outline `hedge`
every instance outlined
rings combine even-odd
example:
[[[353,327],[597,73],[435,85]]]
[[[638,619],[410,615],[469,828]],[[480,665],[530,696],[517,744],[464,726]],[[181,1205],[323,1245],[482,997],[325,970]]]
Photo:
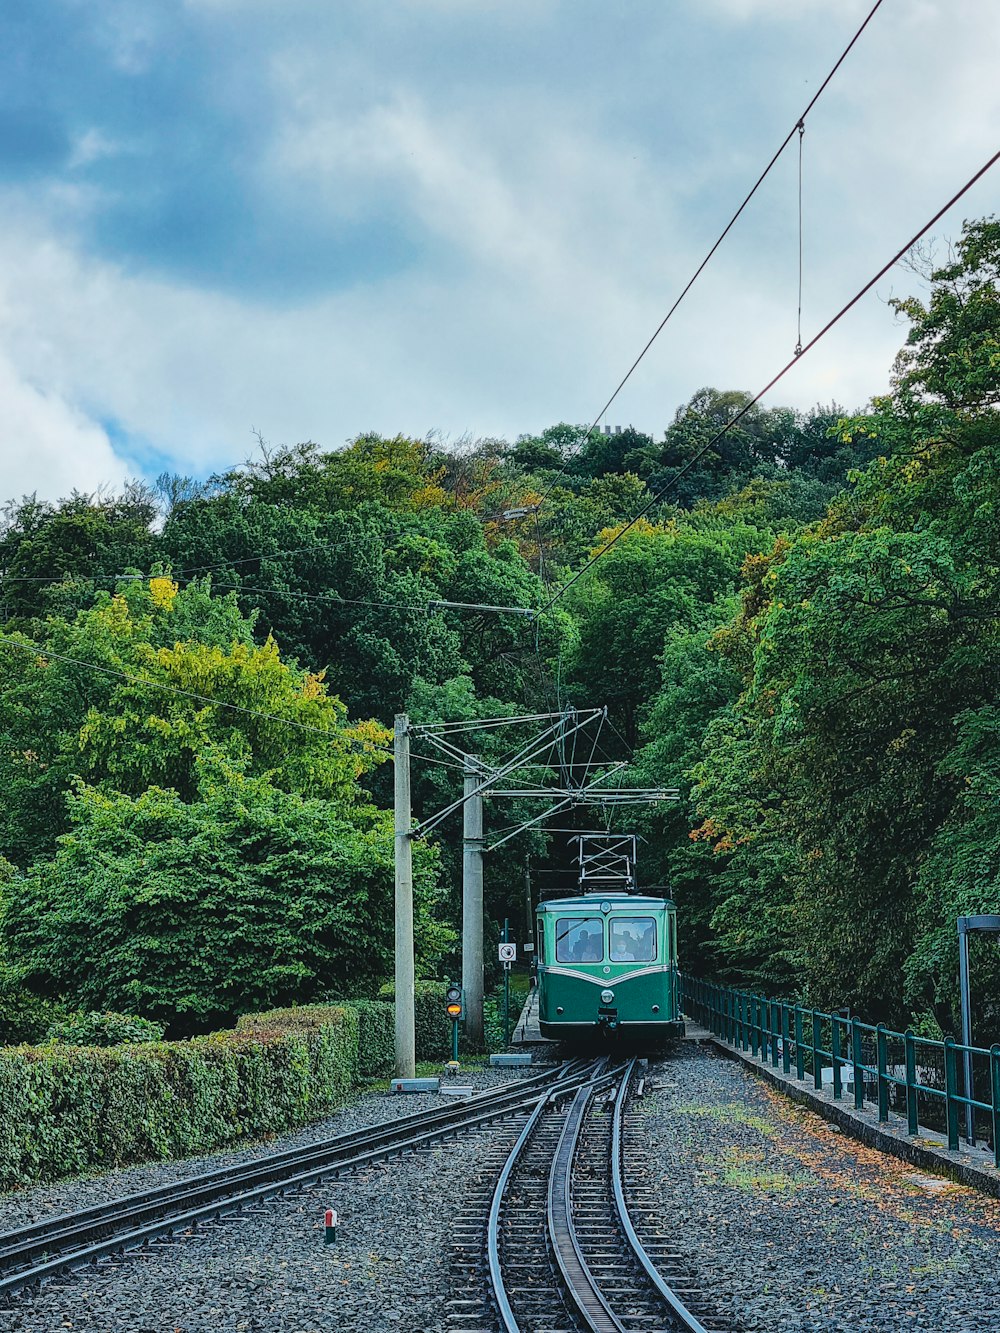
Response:
[[[358,1060],[357,1073],[359,1081],[371,1081],[393,1073],[395,1058],[395,1016],[393,1004],[385,1000],[353,999],[346,1003],[358,1014]]]
[[[65,1045],[110,1047],[127,1043],[161,1042],[165,1034],[163,1025],[139,1016],[112,1012],[73,1011],[52,1022],[46,1034],[46,1041],[61,1043]]]
[[[346,1006],[314,1006],[243,1017],[235,1029],[185,1041],[147,1043],[106,1048],[59,1046],[0,1048],[0,1188],[141,1161],[203,1153],[245,1137],[294,1128],[331,1110],[344,1099],[358,1071],[358,1014]]]

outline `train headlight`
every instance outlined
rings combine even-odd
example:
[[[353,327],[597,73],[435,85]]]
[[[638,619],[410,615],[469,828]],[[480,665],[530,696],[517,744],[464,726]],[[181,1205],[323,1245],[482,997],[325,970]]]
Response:
[[[614,1000],[614,992],[610,989],[603,989],[600,997],[603,1004],[608,1005]]]

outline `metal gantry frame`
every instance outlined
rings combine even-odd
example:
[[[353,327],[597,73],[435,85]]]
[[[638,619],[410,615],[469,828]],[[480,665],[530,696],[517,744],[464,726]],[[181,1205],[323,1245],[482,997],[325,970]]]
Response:
[[[607,719],[607,709],[566,709],[556,712],[413,725],[405,713],[395,717],[395,760],[396,1074],[411,1078],[415,1069],[412,865],[412,839],[428,834],[459,809],[463,809],[463,891],[462,970],[467,1030],[470,1040],[480,1043],[483,1033],[483,857],[520,833],[570,809],[584,805],[610,808],[679,798],[676,789],[607,787],[607,783],[627,769],[626,762],[599,763],[595,758],[601,729]],[[412,821],[409,768],[411,737],[426,740],[463,772],[463,795],[416,824]],[[541,729],[499,764],[490,764],[455,742],[466,733],[533,724]],[[552,801],[549,809],[505,830],[487,847],[484,837],[482,800],[486,797]],[[513,788],[502,784],[527,767],[559,772],[561,781],[553,785],[543,781]],[[588,757],[578,764],[575,759],[576,739],[594,727]],[[567,758],[567,741],[573,741],[572,757]]]

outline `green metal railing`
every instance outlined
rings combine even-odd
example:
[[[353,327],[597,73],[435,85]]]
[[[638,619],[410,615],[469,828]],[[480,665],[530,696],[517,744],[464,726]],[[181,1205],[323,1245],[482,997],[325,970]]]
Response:
[[[803,1081],[810,1077],[817,1091],[829,1085],[836,1100],[843,1098],[845,1087],[852,1091],[855,1109],[862,1110],[867,1100],[878,1107],[878,1120],[885,1122],[894,1108],[906,1116],[909,1135],[918,1136],[921,1126],[946,1133],[949,1148],[958,1151],[960,1117],[966,1108],[973,1109],[973,1135],[991,1143],[996,1166],[1000,1169],[1000,1044],[987,1049],[959,1044],[951,1037],[938,1041],[862,1022],[843,1013],[826,1013],[680,974],[683,1011],[722,1040]],[[964,1086],[964,1056],[970,1056],[971,1087]],[[989,1090],[989,1101],[976,1098],[975,1089]]]

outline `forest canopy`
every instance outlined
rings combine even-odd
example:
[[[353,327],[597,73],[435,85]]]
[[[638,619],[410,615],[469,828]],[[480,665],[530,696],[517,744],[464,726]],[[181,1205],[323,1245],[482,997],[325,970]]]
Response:
[[[999,910],[996,804],[1000,784],[997,646],[1000,555],[1000,223],[970,222],[920,300],[894,303],[909,329],[885,393],[861,410],[752,405],[735,428],[705,447],[750,397],[739,390],[700,387],[656,436],[633,428],[592,434],[567,422],[513,441],[361,436],[338,448],[265,445],[243,466],[201,482],[169,476],[110,495],[10,501],[0,531],[0,992],[207,1025],[238,1012],[375,987],[391,970],[391,775],[385,766],[393,717],[472,719],[568,706],[609,708],[607,762],[625,761],[632,783],[680,787],[681,801],[636,813],[643,881],[670,885],[680,907],[685,964],[694,971],[938,1032],[955,1024],[955,914]],[[452,827],[417,848],[419,967],[428,976],[454,966],[460,865]],[[489,915],[521,914],[523,866],[542,876],[565,859],[565,845],[535,830],[510,841],[487,866]],[[430,810],[455,795],[455,774],[439,766],[416,767],[414,806]],[[443,605],[538,608],[603,549],[608,549],[538,620]],[[1000,1037],[996,963],[983,947],[981,1011]]]

